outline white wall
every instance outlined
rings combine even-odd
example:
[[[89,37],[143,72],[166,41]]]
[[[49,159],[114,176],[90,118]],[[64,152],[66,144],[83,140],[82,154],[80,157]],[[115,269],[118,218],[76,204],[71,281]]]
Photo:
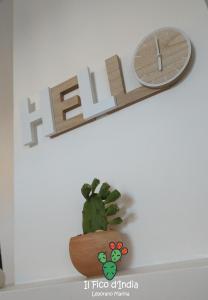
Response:
[[[0,241],[2,249],[3,261],[3,265],[6,276],[7,283],[13,283],[14,268],[13,235],[13,99],[13,95],[12,88],[13,90],[12,73],[13,69],[12,64],[12,0],[1,0],[0,3],[0,139],[1,143],[0,148]]]
[[[94,176],[108,181],[121,191],[127,204],[128,221],[123,231],[128,234],[132,244],[129,267],[208,256],[208,242],[207,235],[208,187],[207,183],[208,169],[207,117],[208,105],[207,97],[208,59],[208,14],[204,1],[186,0],[131,0],[83,1],[55,0],[16,0],[14,8],[14,80],[15,114],[15,278],[18,283],[73,275],[77,274],[68,257],[68,241],[70,237],[81,233],[81,214],[83,199],[80,193],[80,188],[83,182],[91,181]],[[128,90],[137,87],[137,82],[130,67],[131,57],[138,42],[147,34],[157,28],[168,25],[177,27],[183,30],[191,37],[195,50],[195,58],[192,70],[187,78],[171,89],[140,103],[51,140],[43,137],[39,128],[39,145],[29,149],[22,145],[19,106],[23,98],[34,95],[47,86],[51,87],[75,75],[79,70],[87,65],[95,72],[97,80],[98,97],[110,95],[103,60],[117,53],[122,58]]]

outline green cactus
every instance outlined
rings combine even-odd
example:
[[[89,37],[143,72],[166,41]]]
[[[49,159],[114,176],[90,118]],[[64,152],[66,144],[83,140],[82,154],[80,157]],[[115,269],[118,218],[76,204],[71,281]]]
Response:
[[[111,220],[108,220],[108,217],[115,215],[119,210],[117,204],[111,204],[114,202],[120,197],[120,193],[118,190],[110,191],[110,185],[107,183],[103,183],[98,193],[94,192],[100,183],[99,179],[95,178],[91,184],[84,184],[81,190],[82,194],[86,200],[84,204],[83,211],[82,210],[83,220],[82,225],[84,234],[97,231],[95,230],[107,230],[108,225],[120,224],[123,220],[119,217],[115,218]]]
[[[110,241],[109,246],[112,251],[111,252],[111,260],[109,261],[108,262],[106,256],[105,252],[99,252],[98,255],[98,259],[102,266],[103,273],[106,279],[111,280],[114,278],[117,272],[117,267],[116,263],[120,260],[121,260],[122,255],[126,255],[128,253],[128,249],[125,247],[123,247],[123,243],[122,242],[118,242],[117,244],[113,242],[111,242]]]
[[[114,262],[110,261],[106,262],[103,266],[103,270],[104,276],[107,278],[105,279],[112,280],[114,278],[117,272],[117,266]]]
[[[120,250],[116,249],[114,249],[111,254],[112,263],[113,261],[114,263],[119,261],[121,258],[122,254]]]
[[[101,263],[105,264],[103,263],[106,263],[107,259],[106,254],[104,252],[100,252],[99,254],[98,252],[98,259]]]

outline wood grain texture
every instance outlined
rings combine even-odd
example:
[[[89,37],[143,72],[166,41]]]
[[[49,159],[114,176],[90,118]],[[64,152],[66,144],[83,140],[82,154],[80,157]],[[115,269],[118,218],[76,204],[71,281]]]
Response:
[[[52,88],[51,89],[51,99],[53,107],[53,112],[55,128],[55,133],[49,136],[52,138],[57,136],[61,134],[76,128],[87,123],[91,121],[92,120],[88,121],[83,118],[83,114],[79,114],[75,116],[68,119],[66,119],[66,113],[69,111],[81,106],[81,101],[79,96],[77,95],[70,98],[66,100],[64,100],[64,96],[69,93],[77,89],[78,89],[78,83],[77,76],[75,76],[70,79]]]
[[[113,56],[105,61],[109,84],[110,86],[111,95],[113,96],[117,96],[125,93],[125,86],[124,81],[121,64],[119,57],[116,55]],[[117,102],[118,104],[118,99]]]
[[[163,91],[163,89],[154,89],[146,87],[143,86],[135,89],[127,93],[126,92],[125,84],[124,82],[122,69],[121,64],[119,57],[116,55],[106,60],[106,66],[108,77],[110,88],[112,95],[116,96],[117,102],[117,106],[112,112],[116,111],[130,105],[143,100],[147,98]]]
[[[185,34],[178,30],[173,28],[162,28],[152,33],[148,36],[138,45],[137,50],[135,54],[134,61],[134,67],[139,80],[143,85],[150,87],[156,87],[158,88],[173,84],[180,76],[186,68],[190,60],[191,52],[191,45],[190,41]],[[159,68],[161,63],[161,69]]]
[[[51,93],[54,115],[55,129],[55,133],[49,137],[55,137],[61,134],[93,121],[97,119],[96,117],[92,119],[88,120],[83,118],[83,114],[79,114],[76,116],[66,120],[66,112],[71,110],[81,105],[81,102],[79,96],[74,96],[67,100],[64,100],[64,96],[70,92],[78,89],[78,83],[77,76],[75,76],[70,79],[56,86],[51,89]],[[163,91],[163,89],[156,89],[148,88],[143,86],[135,89],[127,93],[126,92],[122,69],[120,60],[118,56],[114,55],[105,61],[106,65],[106,69],[108,77],[110,87],[111,95],[116,97],[117,106],[110,111],[102,115],[110,114],[135,103],[143,100],[147,98]]]

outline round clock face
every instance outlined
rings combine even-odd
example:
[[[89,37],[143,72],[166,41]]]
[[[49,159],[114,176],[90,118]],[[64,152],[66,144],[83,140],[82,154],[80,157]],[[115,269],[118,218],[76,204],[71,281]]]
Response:
[[[140,83],[146,86],[154,88],[158,88],[166,86],[171,84],[175,82],[183,72],[187,66],[190,60],[191,54],[191,45],[190,41],[184,33],[179,30],[172,28],[162,28],[152,33],[143,40],[137,47],[133,62],[135,71]]]

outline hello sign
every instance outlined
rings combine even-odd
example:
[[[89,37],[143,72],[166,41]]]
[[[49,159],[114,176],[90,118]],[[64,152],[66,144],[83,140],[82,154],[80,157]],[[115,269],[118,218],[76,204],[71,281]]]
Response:
[[[23,144],[31,146],[35,144],[35,134],[36,126],[41,123],[43,126],[44,135],[51,138],[88,123],[95,120],[102,115],[114,112],[142,100],[161,92],[176,82],[184,72],[189,63],[191,55],[191,45],[190,41],[184,33],[174,28],[162,28],[148,35],[138,46],[135,53],[133,64],[136,75],[139,81],[143,86],[137,88],[127,93],[125,87],[124,79],[120,60],[117,55],[108,58],[105,62],[106,68],[111,94],[108,98],[98,101],[95,98],[91,75],[89,68],[84,69],[75,76],[64,82],[54,87],[43,90],[40,94],[40,110],[35,110],[33,105],[28,98],[21,104],[21,109],[23,136]],[[82,113],[76,115],[67,119],[66,113],[82,106]],[[72,96],[68,99],[64,99],[66,95],[79,89],[79,95]]]

